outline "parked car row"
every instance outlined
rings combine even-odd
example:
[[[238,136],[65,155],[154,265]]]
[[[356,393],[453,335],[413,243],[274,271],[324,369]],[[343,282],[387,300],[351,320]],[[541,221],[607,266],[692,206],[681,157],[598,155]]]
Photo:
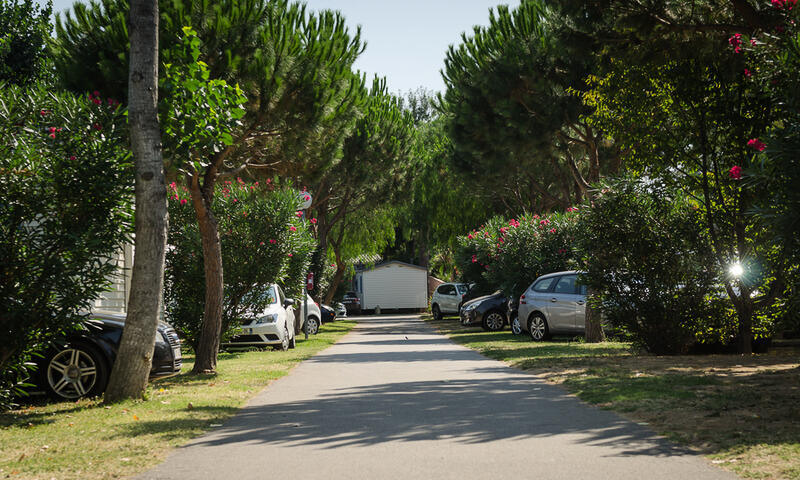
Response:
[[[94,312],[89,320],[85,321],[80,329],[53,342],[50,348],[37,361],[36,376],[32,379],[36,388],[58,400],[72,400],[87,396],[97,396],[104,392],[119,348],[126,317],[121,313]],[[294,348],[296,344],[296,335],[302,331],[312,335],[318,333],[321,325],[333,321],[339,316],[334,308],[319,304],[308,295],[308,321],[304,322],[304,304],[286,297],[280,286],[272,283],[264,293],[267,306],[260,312],[247,315],[241,319],[240,332],[222,345],[227,348],[270,346],[279,350]],[[181,341],[176,331],[166,323],[159,323],[150,375],[150,381],[179,374],[182,366]],[[338,304],[339,310],[344,310],[344,306]]]
[[[518,335],[527,332],[534,341],[542,341],[555,334],[581,335],[585,333],[586,298],[587,294],[586,287],[578,283],[578,271],[563,271],[540,276],[517,298],[507,295],[500,291],[487,295],[468,300],[469,288],[466,284],[448,283],[440,285],[434,293],[431,302],[431,311],[435,319],[441,319],[445,313],[457,313],[464,326],[477,325],[488,331],[499,331],[509,324],[511,328],[511,332]]]

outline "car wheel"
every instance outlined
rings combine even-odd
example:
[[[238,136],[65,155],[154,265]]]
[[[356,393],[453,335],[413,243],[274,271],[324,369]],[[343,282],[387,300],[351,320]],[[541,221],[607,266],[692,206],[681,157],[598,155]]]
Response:
[[[316,335],[319,330],[319,320],[314,316],[309,316],[304,327],[305,333],[312,335]]]
[[[285,323],[284,330],[284,335],[280,345],[278,345],[274,346],[275,350],[286,351],[289,349],[290,343],[288,326]]]
[[[520,321],[518,315],[514,315],[511,322],[511,331],[513,335],[519,335],[522,333],[522,329]]]
[[[549,338],[549,330],[546,319],[540,314],[536,314],[530,317],[529,324],[529,330],[531,337],[534,341],[542,341]]]
[[[44,380],[43,385],[49,395],[56,399],[67,400],[72,400],[87,396],[96,396],[101,394],[105,389],[108,379],[108,369],[104,360],[95,349],[86,344],[80,343],[73,343],[63,349],[51,352],[45,360]]]
[[[432,315],[434,320],[438,321],[442,320],[443,317],[440,309],[438,305],[434,304],[431,308]]]
[[[502,330],[505,323],[505,320],[502,313],[495,311],[491,311],[486,313],[483,318],[482,325],[484,330],[493,332]]]

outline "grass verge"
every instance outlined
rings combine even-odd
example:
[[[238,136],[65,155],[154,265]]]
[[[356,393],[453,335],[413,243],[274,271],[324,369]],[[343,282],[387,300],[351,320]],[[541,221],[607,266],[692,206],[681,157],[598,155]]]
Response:
[[[721,355],[662,357],[632,353],[629,344],[612,342],[589,344],[565,338],[534,344],[527,335],[515,336],[508,332],[487,333],[478,328],[463,328],[454,317],[437,322],[426,316],[429,323],[456,342],[478,351],[486,356],[535,374],[553,383],[560,384],[583,400],[617,412],[637,422],[649,424],[654,430],[707,456],[712,462],[746,478],[800,480],[800,353],[795,349],[777,349],[768,354],[751,356]]]
[[[340,321],[322,326],[319,334],[305,341],[298,339],[297,348],[286,352],[272,351],[254,351],[219,354],[218,374],[195,376],[185,374],[151,383],[148,401],[129,401],[105,407],[99,399],[87,399],[74,402],[48,403],[41,399],[21,408],[0,415],[0,478],[25,479],[108,479],[130,476],[162,462],[173,448],[221,424],[270,382],[287,374],[292,367],[334,343],[354,326],[354,321]],[[194,358],[185,357],[183,371],[190,372]]]

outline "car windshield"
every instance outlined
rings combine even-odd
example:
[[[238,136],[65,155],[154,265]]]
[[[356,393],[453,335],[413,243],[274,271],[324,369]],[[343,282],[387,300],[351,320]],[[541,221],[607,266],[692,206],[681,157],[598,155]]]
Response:
[[[261,300],[267,304],[276,304],[278,303],[277,299],[277,295],[275,293],[275,287],[270,287],[261,294]]]
[[[457,287],[458,293],[462,295],[467,293],[468,291],[468,287],[464,284],[458,284]]]

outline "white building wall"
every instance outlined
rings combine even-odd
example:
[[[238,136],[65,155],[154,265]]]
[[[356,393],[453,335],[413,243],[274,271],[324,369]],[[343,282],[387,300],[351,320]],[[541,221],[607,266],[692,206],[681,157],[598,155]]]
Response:
[[[399,264],[390,264],[362,273],[362,307],[366,309],[373,309],[377,306],[383,308],[416,308],[423,309],[427,307],[427,274],[426,270]]]
[[[94,302],[94,311],[99,311],[119,313],[126,313],[127,303],[129,294],[130,276],[133,260],[133,245],[126,245],[115,255],[109,261],[117,265],[116,271],[109,279],[111,282],[110,290],[101,293],[100,297]]]

